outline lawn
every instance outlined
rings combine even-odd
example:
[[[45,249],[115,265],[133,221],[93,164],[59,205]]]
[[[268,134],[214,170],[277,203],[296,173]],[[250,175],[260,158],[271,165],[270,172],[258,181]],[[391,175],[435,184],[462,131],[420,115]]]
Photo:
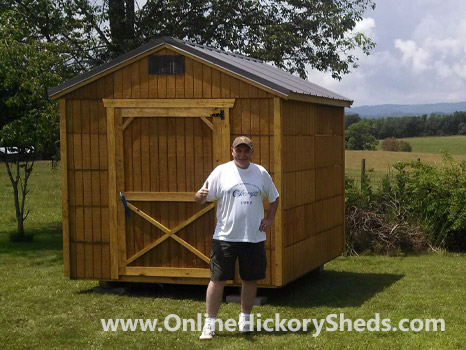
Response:
[[[69,280],[63,276],[60,221],[59,173],[52,171],[46,163],[39,163],[31,178],[30,205],[33,209],[27,221],[26,229],[35,233],[35,241],[28,243],[9,243],[6,234],[15,228],[6,176],[2,173],[0,178],[1,196],[0,209],[3,214],[0,223],[0,294],[2,309],[0,316],[0,343],[4,349],[129,349],[134,348],[175,349],[180,348],[269,349],[274,348],[357,349],[463,349],[466,342],[466,329],[463,312],[466,308],[465,288],[466,284],[466,255],[441,252],[418,256],[392,257],[371,256],[341,257],[327,264],[325,272],[319,276],[307,276],[279,290],[261,290],[259,294],[268,296],[268,303],[255,309],[262,319],[271,318],[277,313],[288,319],[324,318],[328,315],[344,313],[345,318],[353,320],[360,318],[368,321],[378,313],[381,319],[390,318],[394,326],[402,319],[445,319],[445,332],[356,332],[324,332],[313,338],[315,330],[311,328],[306,332],[257,332],[249,336],[243,336],[236,333],[222,332],[212,341],[206,344],[198,341],[199,332],[144,332],[140,330],[133,332],[103,332],[101,318],[162,319],[173,312],[183,318],[193,318],[204,311],[205,287],[140,284],[133,285],[122,295],[95,293],[97,282]],[[223,304],[219,316],[223,319],[238,317],[238,304]],[[237,293],[237,289],[227,289],[227,294]]]
[[[6,349],[52,349],[59,348],[74,349],[91,348],[114,349],[146,348],[163,349],[189,348],[262,349],[268,348],[365,349],[381,348],[400,349],[428,348],[437,349],[461,349],[466,341],[466,332],[462,310],[466,308],[465,288],[466,282],[466,255],[446,253],[403,257],[379,257],[373,256],[341,257],[327,264],[325,272],[319,276],[307,276],[279,290],[262,290],[259,294],[268,296],[268,304],[254,309],[263,319],[272,318],[279,312],[282,319],[324,318],[328,315],[344,313],[345,318],[355,320],[359,318],[369,320],[379,313],[381,318],[390,318],[394,326],[403,318],[414,319],[445,319],[445,332],[323,332],[317,337],[311,336],[315,332],[312,328],[307,332],[260,332],[244,337],[235,332],[223,332],[208,345],[197,340],[199,332],[144,332],[140,330],[133,332],[106,332],[102,330],[100,319],[117,318],[161,319],[174,312],[182,318],[196,318],[197,312],[203,312],[205,287],[181,286],[135,285],[122,295],[93,293],[93,289],[98,283],[91,281],[72,281],[63,277],[60,238],[57,234],[39,233],[35,242],[26,244],[7,243],[1,233],[0,264],[0,292],[2,304],[0,342]],[[219,315],[222,319],[237,318],[238,304],[223,304]],[[236,293],[237,289],[229,289],[226,293]]]

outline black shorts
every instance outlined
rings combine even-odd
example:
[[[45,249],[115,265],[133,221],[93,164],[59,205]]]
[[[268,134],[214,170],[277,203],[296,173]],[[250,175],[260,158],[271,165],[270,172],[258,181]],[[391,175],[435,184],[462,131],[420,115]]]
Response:
[[[267,261],[265,249],[265,241],[256,243],[242,242],[232,242],[216,240],[212,240],[212,247],[210,259],[211,280],[216,281],[225,281],[234,279],[235,269],[235,264],[237,257],[239,262],[239,271],[241,279],[245,281],[254,281],[264,279],[266,276]]]

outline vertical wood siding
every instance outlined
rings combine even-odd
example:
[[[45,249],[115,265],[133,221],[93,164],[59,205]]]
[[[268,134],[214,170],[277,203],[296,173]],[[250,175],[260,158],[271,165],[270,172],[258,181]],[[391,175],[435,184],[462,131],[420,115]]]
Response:
[[[108,183],[107,158],[106,113],[100,100],[66,100],[66,126],[68,191],[69,205],[70,255],[70,278],[89,278],[104,279],[110,277],[110,259],[108,223]]]
[[[293,280],[337,256],[343,251],[344,245],[344,159],[343,108],[293,101],[283,102],[283,195],[284,247],[284,283]]]

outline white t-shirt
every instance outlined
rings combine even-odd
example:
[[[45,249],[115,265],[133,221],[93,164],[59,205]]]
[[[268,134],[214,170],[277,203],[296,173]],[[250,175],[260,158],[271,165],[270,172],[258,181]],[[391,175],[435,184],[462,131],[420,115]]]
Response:
[[[265,232],[259,231],[261,221],[264,217],[263,198],[268,197],[269,203],[273,202],[278,198],[279,194],[273,182],[271,177],[265,168],[252,162],[247,169],[238,168],[233,160],[230,162],[217,166],[212,172],[207,179],[209,193],[206,200],[217,200],[217,222],[213,238],[215,239],[234,242],[250,242],[255,243],[267,240]]]

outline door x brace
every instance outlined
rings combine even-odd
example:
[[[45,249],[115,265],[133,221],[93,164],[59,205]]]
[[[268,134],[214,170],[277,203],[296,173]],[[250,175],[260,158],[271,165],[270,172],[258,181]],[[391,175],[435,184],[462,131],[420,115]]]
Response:
[[[201,252],[191,245],[184,240],[177,236],[176,233],[203,215],[215,207],[214,203],[211,203],[191,217],[184,221],[174,228],[170,229],[165,226],[138,208],[131,204],[132,203],[127,202],[128,208],[158,228],[165,233],[165,234],[158,239],[147,246],[126,260],[126,265],[128,265],[135,260],[164,241],[169,238],[173,238],[177,242],[189,250],[197,256],[204,261],[209,264],[210,259]]]

